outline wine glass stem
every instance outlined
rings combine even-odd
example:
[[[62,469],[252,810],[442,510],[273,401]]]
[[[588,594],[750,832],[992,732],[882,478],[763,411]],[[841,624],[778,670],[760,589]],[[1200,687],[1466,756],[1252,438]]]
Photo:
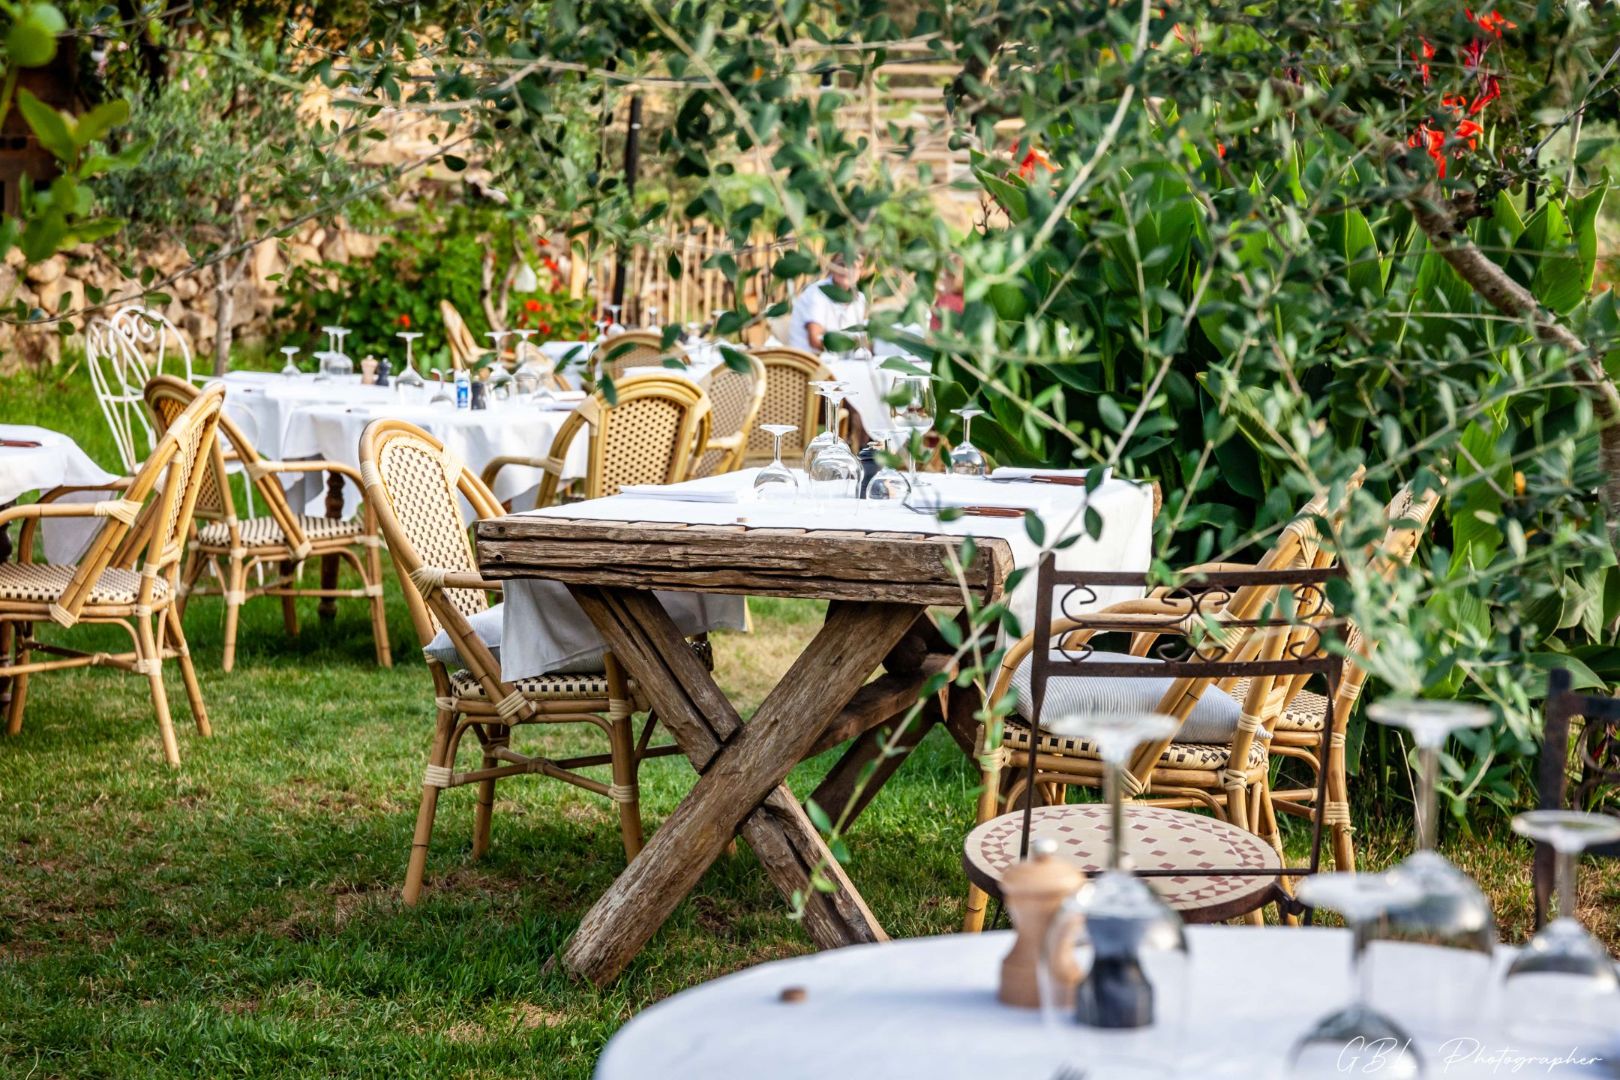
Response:
[[[962,445],[964,447],[971,446],[970,431],[972,416],[963,416]]]
[[[784,467],[781,456],[781,441],[783,432],[773,432],[774,442],[774,466],[780,468]]]
[[[1421,789],[1418,824],[1418,840],[1419,850],[1432,851],[1437,845],[1437,814],[1439,758],[1440,751],[1438,746],[1425,746],[1420,748],[1420,783]]]
[[[1120,775],[1120,763],[1105,759],[1105,797],[1109,803],[1110,815],[1110,831],[1107,858],[1108,869],[1114,871],[1120,868],[1122,857],[1123,829],[1123,806],[1121,794]]]
[[[835,438],[837,438],[837,405],[830,396],[825,401],[825,430]]]
[[[908,472],[908,479],[912,490],[916,491],[918,487],[916,443],[920,440],[920,434],[914,430],[910,433],[906,443]]]
[[[1574,919],[1576,915],[1576,852],[1569,850],[1556,850],[1557,916]]]
[[[1370,970],[1366,960],[1366,953],[1369,942],[1369,924],[1363,917],[1350,922],[1349,928],[1352,934],[1351,959],[1352,1004],[1356,1006],[1365,1006],[1370,999]]]

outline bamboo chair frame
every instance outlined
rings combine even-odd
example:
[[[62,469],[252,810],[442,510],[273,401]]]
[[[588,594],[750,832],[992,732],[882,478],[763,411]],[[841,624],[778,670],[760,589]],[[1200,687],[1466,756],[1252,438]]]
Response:
[[[734,472],[742,467],[749,440],[758,423],[767,389],[767,375],[764,363],[756,356],[741,353],[748,359],[749,372],[740,372],[723,365],[710,372],[699,384],[709,394],[712,404],[712,431],[691,471],[695,478]]]
[[[766,390],[755,426],[746,444],[744,463],[749,465],[770,463],[774,456],[772,440],[761,428],[767,424],[792,424],[798,429],[783,437],[782,444],[784,457],[790,461],[803,456],[805,446],[819,428],[822,400],[810,386],[810,382],[831,380],[835,376],[813,354],[786,346],[771,346],[752,350],[752,354],[763,363],[766,374]]]
[[[439,306],[451,359],[454,370],[470,370],[481,351],[461,313],[449,299],[441,299]]]
[[[689,478],[697,448],[709,444],[711,417],[711,400],[698,384],[679,375],[650,372],[629,377],[615,385],[616,402],[610,405],[601,388],[583,402],[562,422],[546,458],[502,456],[489,461],[479,481],[489,489],[501,469],[514,464],[543,470],[536,507],[544,507],[554,502],[563,483],[567,452],[582,430],[588,433],[590,451],[581,495],[589,500],[614,494],[626,483],[674,484]],[[646,430],[668,418],[659,415],[674,407],[674,428],[667,442],[662,432]]]
[[[1016,671],[1040,643],[1060,642],[1062,650],[1086,649],[1096,633],[1131,634],[1130,654],[1141,656],[1165,633],[1188,639],[1202,663],[1273,663],[1304,648],[1320,649],[1321,628],[1332,612],[1321,598],[1296,628],[1234,631],[1225,628],[1256,620],[1277,603],[1277,585],[1244,585],[1215,601],[1194,601],[1162,590],[1079,617],[1060,617],[1020,639],[1005,654],[987,700],[998,703],[1008,695]],[[1270,795],[1268,746],[1261,733],[1288,703],[1284,694],[1273,692],[1280,680],[1275,675],[1252,678],[1241,700],[1241,716],[1226,752],[1207,762],[1177,760],[1172,754],[1176,735],[1139,747],[1122,777],[1125,797],[1169,808],[1201,809],[1264,838],[1282,858],[1281,837]],[[975,824],[987,823],[1023,798],[1062,802],[1070,785],[1101,789],[1104,777],[1103,761],[1096,752],[1040,749],[1039,716],[1028,720],[1026,740],[1037,740],[1034,783],[1040,791],[1025,791],[1025,778],[1015,773],[1004,783],[1003,770],[1013,756],[1027,757],[999,720],[979,724],[978,753],[982,777]],[[1294,516],[1254,571],[1316,570],[1322,548],[1320,526],[1328,510],[1327,496],[1318,496]],[[1175,677],[1153,710],[1184,723],[1206,691],[1236,679],[1202,675]],[[975,885],[970,885],[963,930],[982,930],[988,896]],[[1331,518],[1336,521],[1362,477],[1358,472]],[[1188,573],[1212,571],[1209,563]]]
[[[1306,677],[1297,677],[1284,689],[1290,705],[1279,716],[1287,714],[1322,715],[1331,729],[1328,754],[1327,798],[1323,809],[1324,823],[1330,828],[1335,869],[1353,873],[1355,860],[1346,755],[1347,728],[1368,676],[1365,661],[1371,657],[1378,643],[1365,637],[1352,621],[1347,625],[1345,670],[1331,704],[1325,697],[1305,689]],[[1439,488],[1417,496],[1411,484],[1402,487],[1385,508],[1386,533],[1365,555],[1374,573],[1387,581],[1409,566],[1442,498]],[[1273,790],[1272,797],[1277,810],[1305,818],[1314,815],[1321,770],[1319,756],[1320,732],[1301,727],[1277,725],[1270,744],[1274,754],[1302,761],[1310,771],[1311,783],[1299,787]]]
[[[442,662],[427,657],[436,707],[435,732],[423,781],[422,797],[403,890],[404,903],[414,904],[420,896],[440,791],[473,784],[479,787],[472,852],[475,859],[488,850],[496,782],[509,777],[539,773],[611,799],[618,805],[620,831],[627,859],[635,857],[643,842],[636,771],[642,758],[678,752],[676,747],[648,747],[653,724],[650,717],[638,740],[631,726],[632,688],[613,656],[605,656],[602,675],[543,676],[540,690],[523,690],[501,678],[499,663],[466,618],[488,607],[488,594],[502,592],[501,583],[482,579],[456,498],[463,497],[482,521],[505,513],[489,489],[433,436],[402,420],[378,419],[366,427],[360,444],[361,470],[421,645],[426,646],[442,626],[454,644],[476,689],[456,680]],[[511,728],[525,724],[589,724],[601,729],[609,741],[608,753],[559,760],[516,752],[510,745]],[[471,731],[483,755],[479,768],[459,771],[454,766],[462,741]],[[575,770],[599,764],[611,765],[611,782],[605,783]],[[604,692],[578,692],[581,682],[606,685]]]
[[[627,370],[633,367],[663,367],[669,359],[676,359],[684,366],[689,366],[690,360],[686,349],[677,343],[665,349],[661,332],[642,330],[630,330],[606,339],[599,344],[593,355],[599,379],[605,374],[617,383],[624,378]]]
[[[198,734],[209,737],[211,728],[175,602],[185,538],[203,480],[203,462],[215,439],[225,388],[219,384],[199,392],[178,379],[161,375],[148,384],[145,399],[162,431],[146,461],[133,478],[106,486],[123,492],[121,498],[91,503],[56,503],[61,488],[41,502],[0,511],[0,528],[15,520],[24,521],[16,563],[0,567],[0,581],[27,585],[38,524],[47,518],[98,517],[107,519],[66,581],[51,596],[0,600],[0,645],[5,650],[0,675],[13,683],[6,729],[11,736],[21,732],[30,676],[39,672],[94,666],[112,667],[147,677],[165,759],[170,766],[178,766],[180,759],[162,674],[162,661],[177,659]],[[133,650],[125,653],[88,652],[42,642],[33,637],[33,624],[50,622],[67,629],[83,624],[114,624],[129,633]],[[51,569],[39,568],[46,582],[28,591],[51,593]],[[183,400],[169,391],[177,383],[189,391]],[[34,660],[35,652],[55,659]]]
[[[378,529],[369,504],[363,501],[359,527],[329,535],[311,534],[305,523],[319,525],[293,512],[278,478],[285,474],[336,472],[361,489],[360,473],[345,464],[323,460],[273,461],[262,459],[250,441],[228,416],[220,415],[220,439],[216,439],[207,458],[177,605],[181,617],[191,596],[219,596],[225,601],[226,611],[221,669],[228,673],[234,669],[241,607],[259,597],[280,597],[287,636],[298,636],[295,598],[364,599],[368,601],[377,663],[391,668]],[[311,557],[337,556],[352,565],[363,582],[360,589],[305,587],[298,584],[302,564]],[[258,491],[268,514],[244,520],[238,517],[227,471],[238,465],[248,478],[249,487]],[[176,379],[165,382],[166,392],[181,398],[199,392]],[[195,529],[195,521],[219,522],[225,528],[223,539],[214,528]],[[218,588],[198,585],[203,570],[211,569]],[[249,573],[256,570],[257,586],[249,587]],[[267,577],[262,570],[267,566],[275,571]]]
[[[1560,667],[1550,670],[1541,747],[1537,759],[1537,810],[1606,810],[1611,813],[1613,793],[1620,784],[1620,759],[1617,755],[1616,736],[1620,734],[1620,697],[1575,692],[1570,670]],[[1551,845],[1539,840],[1535,845],[1531,879],[1536,930],[1540,929],[1552,914],[1555,883],[1555,856]],[[1620,841],[1586,849],[1585,857],[1620,858]]]

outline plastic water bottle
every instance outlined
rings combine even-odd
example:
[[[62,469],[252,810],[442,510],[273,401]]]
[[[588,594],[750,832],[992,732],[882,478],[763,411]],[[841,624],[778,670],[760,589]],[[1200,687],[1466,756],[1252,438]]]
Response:
[[[455,387],[455,403],[457,409],[470,409],[471,390],[470,385],[470,376],[467,370],[459,367],[454,373]]]

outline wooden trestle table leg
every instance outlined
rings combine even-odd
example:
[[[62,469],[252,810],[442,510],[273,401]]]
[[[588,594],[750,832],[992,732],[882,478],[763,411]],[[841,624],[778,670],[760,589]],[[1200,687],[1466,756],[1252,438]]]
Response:
[[[806,929],[818,946],[825,948],[887,939],[883,931],[783,781],[925,609],[920,605],[900,603],[837,604],[824,625],[746,726],[651,592],[591,585],[570,585],[571,591],[701,776],[688,795],[585,916],[563,953],[566,969],[601,986],[615,978],[686,896],[739,830],[783,895],[802,897]],[[834,886],[828,893],[809,882],[813,868]]]

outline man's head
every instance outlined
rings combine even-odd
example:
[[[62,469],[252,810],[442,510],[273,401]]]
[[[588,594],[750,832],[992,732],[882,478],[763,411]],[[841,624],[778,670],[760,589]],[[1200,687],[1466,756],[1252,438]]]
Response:
[[[836,252],[829,258],[829,276],[833,285],[842,290],[855,290],[863,264],[859,255],[847,255],[842,252]]]

